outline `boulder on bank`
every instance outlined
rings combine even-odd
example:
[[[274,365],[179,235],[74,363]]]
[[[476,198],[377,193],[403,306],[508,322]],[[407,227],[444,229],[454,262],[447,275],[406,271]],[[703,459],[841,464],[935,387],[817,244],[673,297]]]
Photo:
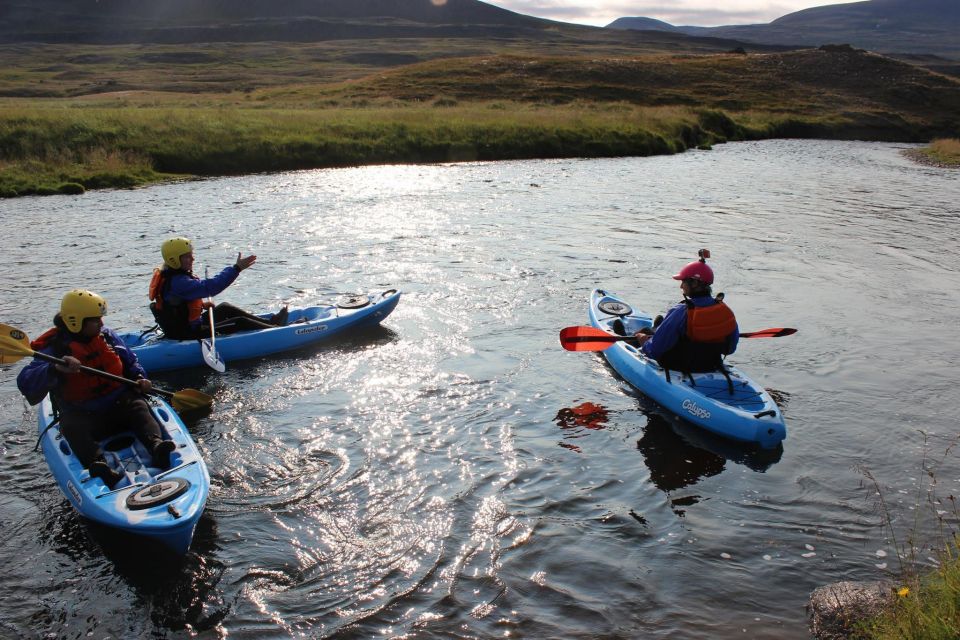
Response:
[[[807,608],[811,633],[818,640],[844,640],[849,638],[857,623],[883,613],[892,603],[895,597],[894,586],[889,581],[861,582],[844,581],[820,587],[812,592]]]

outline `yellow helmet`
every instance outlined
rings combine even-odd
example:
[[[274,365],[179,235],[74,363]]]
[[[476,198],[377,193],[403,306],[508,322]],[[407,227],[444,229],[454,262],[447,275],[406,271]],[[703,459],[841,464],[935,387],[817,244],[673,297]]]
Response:
[[[104,298],[97,294],[87,290],[75,289],[64,295],[61,303],[60,314],[63,321],[71,333],[80,333],[84,320],[88,318],[101,317],[107,314],[107,304]]]
[[[181,264],[180,257],[185,254],[192,252],[194,247],[189,239],[181,237],[177,237],[165,240],[161,246],[161,252],[165,265],[175,269],[181,269]]]

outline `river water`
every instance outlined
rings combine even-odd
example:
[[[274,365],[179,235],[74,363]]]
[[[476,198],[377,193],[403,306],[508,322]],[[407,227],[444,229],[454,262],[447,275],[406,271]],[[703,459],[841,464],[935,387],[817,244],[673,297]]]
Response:
[[[0,320],[36,336],[48,327],[63,292],[76,286],[96,290],[109,300],[108,325],[124,331],[148,326],[145,291],[163,239],[177,234],[194,238],[198,267],[230,265],[239,251],[256,253],[259,261],[219,298],[258,311],[330,301],[343,294],[398,287],[405,295],[382,327],[299,354],[228,366],[226,374],[195,370],[154,377],[168,388],[196,387],[216,397],[213,412],[186,420],[210,467],[213,489],[190,552],[181,562],[82,522],[54,486],[36,441],[35,415],[15,390],[19,362],[0,371],[0,637],[77,638],[390,638],[807,638],[805,604],[812,589],[837,580],[897,579],[897,550],[911,535],[921,543],[917,561],[931,566],[939,513],[949,525],[957,520],[950,504],[933,501],[960,491],[954,364],[958,361],[960,172],[917,165],[902,156],[903,144],[766,140],[667,157],[354,168],[187,182],[143,189],[0,201],[5,234]],[[560,327],[585,323],[588,296],[595,286],[623,294],[638,308],[658,313],[680,299],[672,274],[702,247],[711,248],[718,284],[745,331],[789,325],[800,333],[780,339],[744,340],[731,361],[771,390],[783,408],[789,433],[782,450],[762,457],[671,420],[612,373],[598,354],[564,352],[557,341]]]

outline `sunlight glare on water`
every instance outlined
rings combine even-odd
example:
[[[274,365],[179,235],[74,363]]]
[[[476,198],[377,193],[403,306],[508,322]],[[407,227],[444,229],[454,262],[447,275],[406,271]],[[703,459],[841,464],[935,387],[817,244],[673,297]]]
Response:
[[[0,320],[37,336],[47,328],[63,290],[83,285],[108,297],[108,325],[127,331],[147,326],[146,287],[163,237],[191,236],[200,265],[218,269],[251,252],[259,261],[218,298],[257,311],[332,302],[342,296],[400,288],[402,301],[381,326],[298,353],[229,365],[224,375],[196,369],[154,377],[165,388],[198,388],[216,399],[211,413],[187,419],[211,472],[212,492],[189,555],[178,563],[157,560],[82,523],[52,483],[42,457],[32,452],[37,423],[14,387],[19,364],[0,370],[0,414],[3,418],[0,512],[0,635],[71,637],[199,637],[612,638],[808,638],[804,606],[812,589],[837,580],[889,578],[896,552],[859,464],[878,478],[899,533],[911,527],[928,477],[920,465],[935,460],[940,495],[960,491],[960,463],[945,451],[956,436],[953,394],[960,269],[943,257],[957,254],[960,183],[955,172],[916,165],[899,155],[904,145],[768,140],[664,157],[354,168],[188,182],[143,189],[0,202],[0,216],[20,221],[9,232],[0,297]],[[783,326],[800,328],[794,337],[743,341],[732,361],[772,391],[787,418],[784,450],[760,456],[674,420],[616,377],[597,354],[563,352],[557,341],[559,328],[585,323],[588,296],[596,286],[621,293],[638,308],[659,313],[679,299],[674,273],[702,247],[711,248],[719,285],[744,330]]]

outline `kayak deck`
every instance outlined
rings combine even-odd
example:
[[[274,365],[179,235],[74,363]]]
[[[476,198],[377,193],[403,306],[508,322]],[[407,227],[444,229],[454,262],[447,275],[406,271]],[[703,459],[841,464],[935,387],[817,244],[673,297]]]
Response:
[[[170,467],[164,470],[152,465],[152,457],[141,442],[129,431],[118,431],[99,440],[107,465],[123,476],[112,489],[82,466],[59,431],[49,397],[40,404],[38,419],[42,449],[50,469],[61,491],[78,513],[95,522],[131,533],[154,539],[179,554],[185,553],[190,545],[195,527],[204,508],[209,490],[209,473],[199,451],[182,422],[169,405],[154,396],[149,399],[151,410],[161,428],[164,439],[173,441],[176,447],[170,455]]]
[[[243,331],[216,337],[216,351],[224,363],[270,355],[305,347],[338,334],[348,329],[356,329],[379,324],[397,307],[401,294],[398,290],[391,289],[378,294],[355,296],[337,304],[290,309],[286,325],[251,331]],[[189,367],[202,367],[205,363],[198,340],[177,340],[165,338],[160,330],[153,329],[140,333],[126,333],[119,335],[125,344],[136,354],[141,364],[149,373]],[[269,319],[271,314],[261,314],[260,318]]]

